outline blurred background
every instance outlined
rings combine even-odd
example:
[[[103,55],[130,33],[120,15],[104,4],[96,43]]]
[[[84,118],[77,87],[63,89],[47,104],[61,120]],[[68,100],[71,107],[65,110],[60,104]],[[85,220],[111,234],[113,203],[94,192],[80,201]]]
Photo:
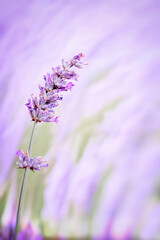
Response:
[[[160,77],[160,0],[91,0],[67,0],[37,0],[33,1],[21,0],[0,0],[1,13],[0,18],[0,117],[0,226],[5,226],[10,222],[14,223],[23,172],[17,169],[15,153],[19,149],[27,150],[33,124],[25,104],[32,93],[38,94],[38,84],[43,82],[43,75],[51,71],[51,68],[61,64],[61,58],[68,59],[81,52],[85,54],[85,61],[90,64],[79,71],[80,78],[72,92],[65,94],[64,99],[57,109],[60,119],[59,123],[43,123],[37,125],[33,146],[32,156],[41,156],[50,163],[50,167],[35,173],[30,172],[28,180],[22,217],[22,225],[31,222],[35,229],[44,236],[49,237],[57,236],[78,239],[84,237],[121,240],[134,238],[148,240],[155,240],[160,239]]]

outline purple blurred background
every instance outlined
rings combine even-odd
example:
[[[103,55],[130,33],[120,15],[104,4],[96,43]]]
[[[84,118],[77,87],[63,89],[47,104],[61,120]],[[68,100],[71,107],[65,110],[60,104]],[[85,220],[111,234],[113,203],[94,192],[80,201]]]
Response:
[[[33,148],[33,156],[41,155],[50,162],[50,167],[38,173],[30,173],[27,188],[24,207],[23,220],[24,225],[28,220],[46,236],[86,237],[85,236],[120,239],[128,239],[136,237],[140,239],[160,239],[160,78],[160,2],[156,0],[108,0],[52,1],[0,0],[1,13],[0,18],[0,65],[1,69],[0,80],[0,212],[1,226],[15,220],[15,215],[22,176],[22,171],[16,169],[15,153],[20,148],[27,149],[32,126],[27,109],[24,105],[31,93],[38,93],[38,84],[43,81],[43,75],[51,71],[52,67],[60,64],[62,58],[68,59],[82,51],[86,56],[86,61],[90,64],[79,71],[80,79],[71,93],[65,95],[64,100],[57,110],[61,116],[58,125],[50,123],[39,124],[37,128]]]

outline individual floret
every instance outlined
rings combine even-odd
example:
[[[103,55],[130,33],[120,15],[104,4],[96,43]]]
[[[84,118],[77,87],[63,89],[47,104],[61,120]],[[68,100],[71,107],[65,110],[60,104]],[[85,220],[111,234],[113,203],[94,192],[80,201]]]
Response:
[[[28,168],[33,171],[35,170],[39,170],[43,167],[48,167],[49,165],[46,161],[42,161],[40,156],[38,157],[33,158],[29,158],[28,150],[25,154],[22,150],[18,150],[20,151],[17,151],[16,155],[18,156],[19,162],[18,160],[17,164],[19,167],[19,168],[23,169]]]

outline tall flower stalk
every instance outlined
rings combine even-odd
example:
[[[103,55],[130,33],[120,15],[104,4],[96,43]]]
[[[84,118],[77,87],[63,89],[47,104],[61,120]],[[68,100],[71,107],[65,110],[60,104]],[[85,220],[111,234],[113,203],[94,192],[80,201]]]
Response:
[[[29,145],[28,151],[25,153],[21,150],[18,151],[17,154],[19,160],[17,163],[20,169],[24,169],[24,173],[23,177],[18,206],[16,223],[15,234],[15,240],[17,240],[17,237],[19,229],[21,212],[24,196],[27,179],[29,169],[33,171],[39,170],[43,167],[48,167],[49,164],[45,161],[41,160],[41,157],[30,158],[32,148],[32,144],[35,130],[35,127],[38,122],[58,122],[59,116],[55,116],[55,109],[59,104],[58,102],[63,99],[62,92],[67,91],[72,89],[74,85],[73,81],[77,81],[79,77],[77,73],[70,69],[73,67],[82,68],[82,65],[87,65],[80,60],[85,56],[81,53],[72,58],[72,59],[68,61],[62,60],[62,65],[52,69],[52,73],[47,73],[44,77],[45,82],[44,86],[39,85],[40,94],[39,95],[39,99],[32,94],[26,105],[30,113],[31,119],[34,123],[30,140]]]
[[[20,194],[18,207],[17,214],[16,223],[15,236],[15,240],[17,239],[19,224],[21,213],[22,205],[24,197],[25,188],[27,180],[28,172],[29,168],[26,167],[24,171],[24,172],[21,188]],[[28,151],[28,155],[30,155],[31,154],[32,146],[33,139],[36,125],[37,122],[35,120],[33,127],[30,140],[29,145]]]

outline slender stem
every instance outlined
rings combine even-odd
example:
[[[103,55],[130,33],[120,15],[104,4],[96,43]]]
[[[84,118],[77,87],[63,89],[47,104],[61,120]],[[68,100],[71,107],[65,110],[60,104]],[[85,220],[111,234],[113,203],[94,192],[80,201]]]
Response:
[[[29,148],[28,150],[29,156],[31,154],[32,146],[33,138],[35,130],[35,127],[37,122],[35,120],[33,127],[30,140],[29,144]]]
[[[17,237],[19,228],[19,224],[21,215],[21,211],[24,197],[25,189],[27,180],[28,172],[29,169],[27,168],[26,167],[24,173],[23,177],[23,181],[22,182],[20,194],[18,206],[17,215],[16,223],[15,234],[14,240],[17,240]],[[32,148],[33,137],[34,135],[36,123],[36,122],[35,120],[33,127],[30,140],[29,145],[28,153],[29,155],[30,156]]]

